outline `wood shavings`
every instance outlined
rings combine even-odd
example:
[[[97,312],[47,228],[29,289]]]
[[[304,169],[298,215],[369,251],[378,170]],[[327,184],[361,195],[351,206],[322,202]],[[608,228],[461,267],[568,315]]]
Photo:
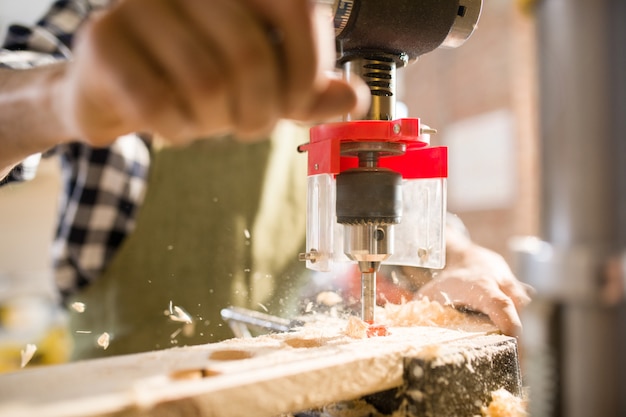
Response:
[[[104,332],[98,337],[97,342],[98,346],[102,347],[105,351],[108,347],[110,342],[110,335],[106,332]]]
[[[392,327],[408,327],[417,326],[440,327],[470,331],[491,331],[496,329],[488,319],[478,316],[472,316],[440,303],[424,298],[400,304],[387,303],[384,308],[377,308],[377,314],[376,325]],[[369,325],[356,317],[352,316],[348,321],[345,334],[352,338],[367,338]]]
[[[368,337],[368,331],[369,325],[365,322],[355,316],[351,316],[348,320],[348,322],[345,330],[345,334],[350,337],[356,339],[364,339]]]
[[[462,313],[450,307],[444,306],[437,302],[432,302],[425,298],[397,305],[389,303],[385,305],[384,309],[379,316],[379,321],[389,325],[405,327],[418,325],[427,326],[444,326],[461,324],[467,320]]]
[[[75,302],[71,304],[72,311],[73,310],[79,313],[83,313],[85,312],[86,306],[84,303],[80,302]]]
[[[176,330],[170,335],[170,339],[174,339],[182,332],[183,328],[181,327]]]
[[[525,403],[524,399],[515,396],[506,390],[504,389],[500,389],[492,392],[492,402],[486,407],[482,406],[481,412],[484,417],[526,417],[528,414],[525,408]]]
[[[189,337],[193,336],[195,333],[195,324],[193,319],[189,313],[179,306],[173,305],[173,303],[170,299],[168,310],[164,310],[164,314],[169,317],[170,320],[174,322],[183,323],[183,327],[173,332],[170,336],[172,343],[177,343],[176,339],[181,332],[184,336]]]
[[[338,304],[342,303],[343,300],[341,296],[335,292],[329,291],[325,291],[319,293],[316,298],[317,304],[324,305],[330,307],[334,306]]]
[[[440,295],[444,298],[445,302],[444,305],[449,306],[454,306],[454,304],[446,292],[440,291]]]
[[[352,338],[358,339],[362,339],[370,337],[374,337],[387,336],[390,334],[388,329],[386,325],[382,324],[369,324],[363,321],[356,317],[352,316],[349,319],[344,333],[348,336]]]
[[[168,315],[171,321],[180,322],[188,324],[192,324],[193,320],[191,317],[182,307],[173,305],[172,301],[170,301]]]
[[[25,348],[26,349],[21,350],[21,368],[24,368],[30,361],[34,355],[37,349],[37,346],[33,344],[27,344]]]
[[[481,316],[472,316],[457,310],[452,307],[443,305],[435,301],[431,301],[427,297],[417,300],[415,300],[400,304],[395,304],[387,303],[384,308],[377,309],[377,323],[395,327],[426,326],[432,326],[449,328],[454,329],[468,329],[473,328],[478,331],[492,330],[493,326],[489,320]]]

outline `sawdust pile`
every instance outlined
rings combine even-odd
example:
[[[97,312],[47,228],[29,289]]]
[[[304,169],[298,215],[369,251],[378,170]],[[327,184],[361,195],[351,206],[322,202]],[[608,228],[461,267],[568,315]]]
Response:
[[[427,298],[422,299],[415,300],[400,304],[394,304],[388,303],[382,308],[377,311],[377,322],[389,326],[401,327],[416,326],[434,326],[455,329],[463,328],[474,325],[492,325],[485,317],[467,314],[457,310],[452,307],[443,305],[435,301],[431,301]]]
[[[499,390],[492,392],[492,402],[486,407],[482,407],[481,412],[484,417],[524,417],[528,416],[526,409],[526,403],[524,399],[515,396],[503,388]]]
[[[369,325],[365,322],[355,316],[351,316],[348,320],[348,322],[345,330],[345,334],[350,337],[356,339],[362,339],[367,338],[367,333]]]
[[[397,327],[425,326],[446,328],[455,330],[485,332],[497,332],[498,330],[486,316],[461,312],[452,307],[443,305],[438,302],[424,298],[399,304],[388,303],[383,307],[377,307],[376,317],[376,324],[380,326]],[[370,325],[352,315],[348,320],[344,333],[351,338],[362,339],[370,336]]]

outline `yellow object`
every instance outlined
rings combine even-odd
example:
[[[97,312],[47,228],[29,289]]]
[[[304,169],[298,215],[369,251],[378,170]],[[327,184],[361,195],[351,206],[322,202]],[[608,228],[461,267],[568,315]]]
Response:
[[[536,8],[540,0],[517,0],[517,4],[520,10],[526,15],[533,15]]]
[[[70,356],[72,347],[72,340],[68,330],[65,326],[57,325],[48,329],[42,337],[29,343],[7,340],[0,342],[0,373],[11,372],[27,367],[56,364],[67,362]],[[36,349],[34,353],[30,359],[24,356],[27,354],[27,345],[32,344]]]

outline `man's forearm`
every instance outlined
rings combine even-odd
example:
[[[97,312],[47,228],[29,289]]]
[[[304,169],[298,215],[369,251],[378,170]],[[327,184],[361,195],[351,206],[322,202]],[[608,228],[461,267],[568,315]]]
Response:
[[[6,69],[0,69],[0,178],[4,178],[11,168],[29,155],[47,150],[59,143],[70,140],[71,136],[63,124],[59,110],[59,102],[61,85],[67,63],[59,63],[31,69],[18,70]]]

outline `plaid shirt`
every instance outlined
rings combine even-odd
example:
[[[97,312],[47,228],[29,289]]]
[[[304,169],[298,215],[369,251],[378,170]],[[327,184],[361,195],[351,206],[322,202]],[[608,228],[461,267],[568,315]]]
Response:
[[[59,221],[52,247],[56,282],[62,294],[67,296],[97,278],[115,253],[127,234],[133,229],[136,212],[144,197],[149,163],[149,150],[144,141],[137,135],[128,135],[120,138],[108,148],[93,148],[83,143],[74,143],[59,145],[44,155],[56,155],[61,159],[63,192],[59,208]],[[9,28],[3,48],[0,52],[0,67],[22,70],[60,60],[71,59],[72,36],[91,13],[108,5],[110,0],[59,0],[53,4],[48,13],[33,27],[14,25]],[[9,174],[4,183],[26,180],[33,176],[39,159],[35,156],[26,160]]]

